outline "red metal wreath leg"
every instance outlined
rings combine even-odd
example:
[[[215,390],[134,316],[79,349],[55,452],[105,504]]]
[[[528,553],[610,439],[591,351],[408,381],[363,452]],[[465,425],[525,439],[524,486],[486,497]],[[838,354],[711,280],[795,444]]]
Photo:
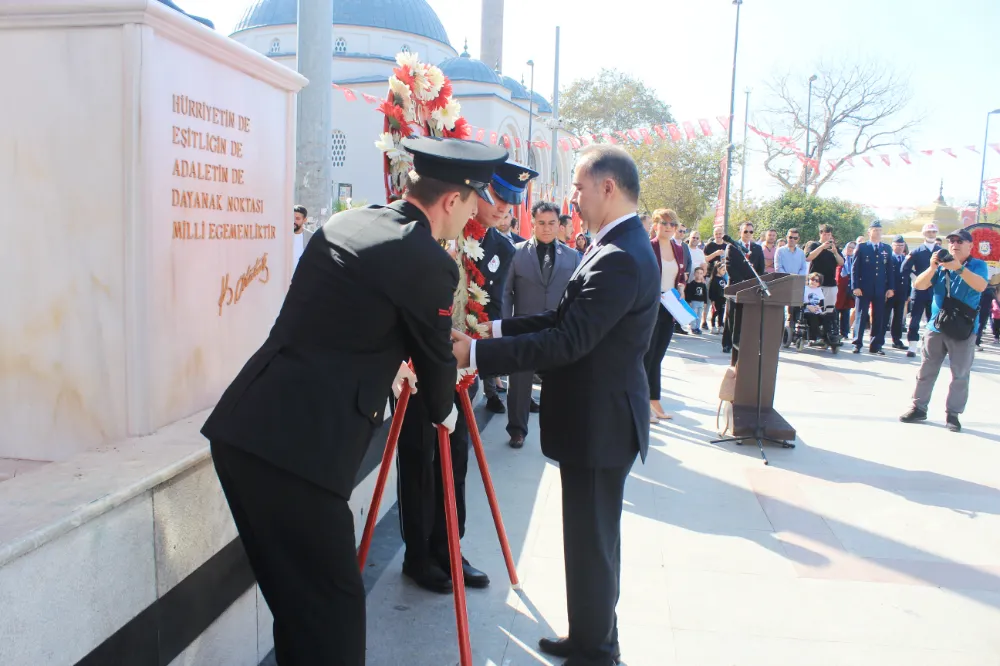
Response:
[[[401,392],[393,416],[388,437],[375,487],[358,553],[359,566],[363,571],[369,550],[378,515],[380,505],[400,433],[403,420],[410,396],[409,380],[404,380]]]
[[[478,463],[506,565],[511,585],[515,590],[520,588],[519,582],[496,495],[489,471],[480,434],[473,410],[467,386],[464,382],[459,384],[457,390],[460,395],[460,402],[471,438]]]
[[[449,434],[445,426],[437,426],[438,432],[439,455],[442,473],[450,565],[450,570],[453,586],[460,657],[460,666],[472,666],[472,659],[462,560],[459,537],[459,533]]]

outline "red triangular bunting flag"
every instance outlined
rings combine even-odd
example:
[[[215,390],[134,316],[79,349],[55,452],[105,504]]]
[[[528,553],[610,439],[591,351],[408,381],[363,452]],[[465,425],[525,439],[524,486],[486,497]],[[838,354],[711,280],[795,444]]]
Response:
[[[664,140],[668,137],[665,131],[661,126],[657,125],[653,129],[660,138]]]
[[[868,156],[863,156],[862,158],[870,167],[874,166],[872,161],[871,158],[867,157]]]
[[[502,137],[502,142],[504,146],[504,147],[509,149],[511,146],[511,141],[509,136],[505,134]]]
[[[569,142],[565,139],[560,139],[558,142],[561,149],[564,152],[568,151],[570,147]]]
[[[1000,153],[1000,143],[995,143],[993,144],[988,144],[998,153]]]
[[[951,148],[945,148],[940,150],[943,152],[954,158],[957,158],[957,156]]]
[[[378,104],[380,100],[376,97],[365,93],[361,93],[366,102],[370,104]]]
[[[972,145],[968,145],[967,144],[966,149],[978,154],[979,152],[978,148],[976,146]]]
[[[581,135],[579,140],[582,145],[585,146],[590,145],[591,141],[589,137],[586,135]]]
[[[687,139],[691,140],[695,139],[697,135],[694,128],[693,123],[689,121],[683,121],[682,124]]]
[[[900,157],[905,163],[909,165],[912,164],[909,154],[904,152],[905,153],[900,153]]]
[[[890,160],[889,156],[884,154],[880,154],[879,156],[883,162],[886,166],[890,166]]]
[[[357,98],[354,91],[346,88],[341,88],[342,91],[346,100],[349,101],[356,101]]]
[[[728,116],[718,116],[717,119],[727,133],[729,131],[730,121]]]
[[[676,124],[668,124],[667,127],[671,140],[677,142],[681,140],[682,136],[679,129]]]
[[[829,167],[831,171],[836,169],[836,165],[835,161],[831,160],[827,160],[828,164]]]
[[[621,138],[623,142],[627,143],[628,141],[628,136],[626,132],[624,131],[616,131],[616,134]]]
[[[698,122],[703,132],[704,136],[712,136],[712,132],[710,124],[707,119],[699,119]]]
[[[639,133],[643,141],[648,145],[652,145],[653,141],[648,129],[644,128],[640,128]]]
[[[923,150],[919,151],[929,156],[933,156],[932,155],[934,151],[935,150],[931,149],[929,150]]]
[[[637,144],[640,140],[639,133],[635,129],[627,130],[628,137],[637,142]]]
[[[845,157],[844,160],[846,163],[853,167],[854,166],[853,161],[853,157]]]
[[[576,138],[575,137],[571,137],[569,141],[573,149],[578,149],[582,146],[581,145],[580,141]]]
[[[616,143],[616,141],[611,134],[607,133],[605,133],[601,136],[609,143],[613,143],[612,144]]]

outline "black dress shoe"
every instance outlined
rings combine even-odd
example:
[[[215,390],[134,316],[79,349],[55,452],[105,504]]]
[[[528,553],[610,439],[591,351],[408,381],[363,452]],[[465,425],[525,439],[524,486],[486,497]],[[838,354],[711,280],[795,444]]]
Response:
[[[914,358],[916,355],[916,353],[912,351],[907,351],[906,356],[908,358]]]
[[[531,399],[529,406],[529,413],[540,413],[540,406],[538,402],[533,399]]]
[[[881,349],[870,349],[870,353],[876,355],[885,356],[885,352]]]
[[[488,398],[486,404],[486,409],[495,414],[502,414],[506,412],[505,406],[502,400],[497,396],[495,395]]]
[[[420,562],[416,562],[404,560],[402,572],[421,588],[434,592],[445,594],[452,593],[453,587],[450,577],[437,563],[427,560]]]
[[[861,347],[859,346],[855,346],[852,353],[855,354],[860,354],[861,352]]]
[[[561,658],[570,658],[574,653],[574,647],[569,638],[557,638],[553,639],[545,638],[539,639],[539,647],[540,651],[549,655]],[[620,662],[621,656],[620,647],[616,645],[611,655],[616,664]]]
[[[948,413],[946,416],[946,426],[950,431],[955,432],[961,432],[961,425],[957,415],[958,414]]]
[[[488,575],[472,566],[467,559],[463,557],[462,562],[463,575],[465,586],[469,588],[482,589],[488,587],[490,583]],[[449,591],[451,586],[450,570],[450,564],[447,557],[438,558],[438,563],[448,578],[449,582]]]
[[[894,341],[892,345],[893,350],[894,349],[901,350],[907,349],[907,346],[901,342],[896,342]]]
[[[927,415],[926,411],[913,407],[898,418],[900,421],[906,423],[913,423],[927,420]]]
[[[524,435],[513,435],[510,439],[509,444],[510,448],[517,449],[523,448],[525,439]]]

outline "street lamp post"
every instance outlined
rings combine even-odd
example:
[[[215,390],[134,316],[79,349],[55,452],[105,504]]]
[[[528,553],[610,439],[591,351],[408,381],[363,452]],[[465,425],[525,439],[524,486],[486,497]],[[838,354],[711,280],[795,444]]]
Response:
[[[730,188],[733,148],[733,128],[735,113],[735,92],[739,31],[740,10],[743,0],[733,0],[733,4],[737,7],[736,16],[731,91],[731,99],[728,134],[727,161],[727,167],[725,175],[725,192],[723,229],[725,234],[729,234],[730,202]]]
[[[818,77],[814,74],[809,78],[807,108],[806,146],[805,152],[807,160],[811,160],[810,145],[811,119],[811,109],[812,91],[813,83]],[[807,192],[808,179],[810,171],[810,165],[808,161],[805,164],[805,173],[803,187],[803,193]]]
[[[742,204],[744,199],[745,185],[746,162],[747,144],[747,135],[749,111],[749,102],[751,89],[747,88],[745,92],[746,94],[746,104],[742,156],[741,173],[741,191],[740,200]]]
[[[528,60],[526,64],[531,68],[529,102],[529,113],[528,136],[528,167],[534,169],[534,161],[532,144],[533,112],[534,80],[534,64],[533,60]]]
[[[996,114],[1000,114],[1000,108],[987,112],[986,121],[986,126],[983,147],[981,174],[979,184],[979,190],[976,223],[980,223],[982,205],[983,191],[983,183],[985,176],[985,170],[986,154],[989,131],[989,126],[990,116]]]

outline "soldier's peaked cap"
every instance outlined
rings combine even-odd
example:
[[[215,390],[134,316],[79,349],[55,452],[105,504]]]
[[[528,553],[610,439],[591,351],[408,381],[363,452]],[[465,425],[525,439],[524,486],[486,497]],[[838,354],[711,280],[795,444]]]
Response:
[[[512,205],[519,205],[524,201],[526,194],[526,189],[529,182],[540,174],[536,171],[514,162],[508,161],[497,168],[493,176],[492,181],[494,192],[504,201]]]
[[[417,174],[449,183],[467,186],[475,190],[480,198],[492,205],[494,201],[488,187],[496,168],[504,163],[508,157],[507,151],[502,148],[473,141],[448,138],[412,137],[403,140],[400,145],[413,155],[413,167]]]

